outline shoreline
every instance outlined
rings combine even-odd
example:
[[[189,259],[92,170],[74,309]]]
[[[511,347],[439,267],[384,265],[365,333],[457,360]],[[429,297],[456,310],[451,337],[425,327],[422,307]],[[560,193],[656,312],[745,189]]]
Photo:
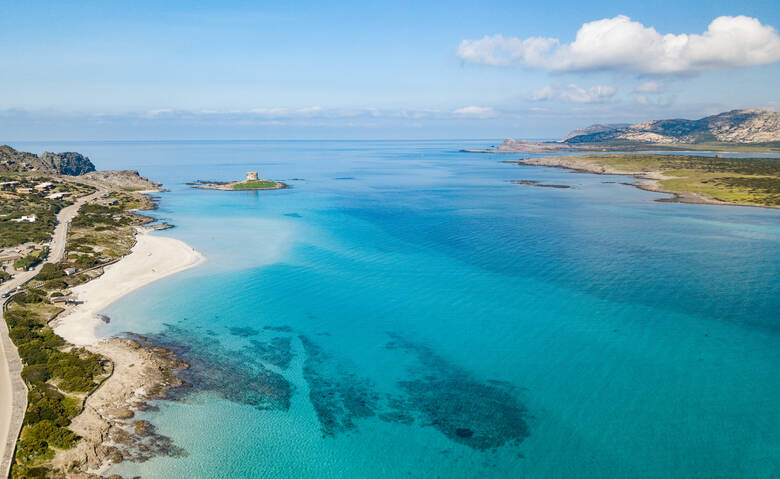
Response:
[[[542,166],[566,169],[574,172],[605,175],[631,176],[641,181],[626,184],[642,190],[657,193],[672,195],[672,198],[660,198],[653,201],[660,202],[676,202],[694,204],[721,205],[774,209],[780,209],[778,206],[746,203],[728,202],[706,197],[695,192],[677,191],[669,190],[661,187],[658,181],[675,178],[671,176],[666,176],[660,171],[628,171],[611,168],[575,155],[571,156],[539,157],[514,160],[507,160],[503,162],[531,166]]]
[[[207,258],[179,239],[151,235],[152,228],[137,228],[136,242],[130,253],[116,263],[106,267],[102,275],[86,283],[73,288],[72,293],[82,302],[50,322],[54,332],[73,345],[83,347],[108,359],[111,364],[111,373],[95,391],[85,397],[82,410],[72,421],[70,429],[82,438],[73,449],[57,451],[52,464],[70,478],[95,478],[106,472],[111,465],[127,460],[144,460],[154,455],[175,455],[178,451],[168,438],[156,434],[152,425],[145,421],[133,421],[135,411],[147,409],[149,400],[163,398],[167,389],[182,384],[173,372],[187,367],[186,363],[175,359],[169,350],[148,344],[142,344],[135,340],[115,337],[103,339],[98,337],[97,329],[103,322],[99,315],[105,308],[133,291],[166,277],[202,264]]]
[[[21,432],[27,407],[28,388],[21,375],[24,366],[19,355],[17,347],[10,338],[8,327],[4,317],[4,310],[8,299],[4,298],[1,303],[0,318],[0,360],[0,383],[3,387],[3,391],[0,395],[0,408],[3,412],[0,422],[0,432],[3,436],[0,445],[0,474],[4,477],[9,474],[13,461],[18,438]],[[47,262],[60,260],[64,254],[67,231],[72,220],[77,213],[81,205],[103,194],[105,190],[98,188],[97,192],[77,198],[73,204],[65,207],[57,214],[57,222],[50,241],[52,248]],[[10,293],[17,287],[22,286],[36,276],[43,266],[44,261],[30,271],[17,273],[14,278],[1,284],[0,291]]]
[[[173,238],[151,235],[152,228],[140,228],[136,235],[136,243],[129,254],[116,263],[106,267],[102,275],[86,283],[72,288],[72,294],[82,303],[54,320],[51,325],[54,332],[70,343],[79,346],[94,345],[100,341],[96,334],[96,329],[104,322],[97,316],[111,304],[137,289],[160,279],[197,266],[205,261],[205,257],[182,241]]]

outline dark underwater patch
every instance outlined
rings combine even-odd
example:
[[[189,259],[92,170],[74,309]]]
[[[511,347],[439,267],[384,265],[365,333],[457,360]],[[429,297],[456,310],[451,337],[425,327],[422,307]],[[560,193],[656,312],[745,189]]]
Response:
[[[297,213],[284,213],[286,214],[282,214],[287,217],[298,218],[302,218],[302,215],[301,215]]]
[[[514,388],[492,381],[480,382],[465,370],[443,359],[426,346],[411,342],[396,334],[390,334],[392,340],[387,346],[392,349],[405,350],[415,355],[420,366],[410,370],[410,379],[398,383],[408,396],[404,406],[410,411],[415,411],[427,424],[437,429],[450,439],[478,450],[488,450],[508,444],[518,444],[530,434],[526,419],[526,409],[514,395]]]
[[[572,187],[568,185],[558,184],[543,184],[538,181],[534,180],[512,180],[511,182],[514,184],[530,186],[537,187],[565,189]]]
[[[355,420],[375,415],[379,398],[374,390],[371,382],[348,371],[344,366],[326,353],[306,336],[299,336],[307,356],[303,368],[303,375],[309,386],[309,398],[315,410],[325,437],[347,432],[356,428]]]
[[[228,329],[231,335],[242,337],[247,338],[245,337],[255,336],[260,333],[258,331],[252,328],[248,327],[230,327]]]
[[[170,399],[184,399],[196,392],[206,391],[216,393],[226,399],[237,403],[249,405],[261,410],[275,409],[280,410],[289,409],[293,387],[283,376],[268,369],[263,363],[269,357],[280,363],[289,363],[287,356],[292,354],[289,347],[289,341],[275,340],[268,342],[253,341],[250,345],[238,350],[225,349],[217,340],[168,324],[162,333],[147,336],[143,339],[153,344],[162,346],[172,351],[177,358],[189,364],[189,367],[176,373],[186,385],[167,391]]]
[[[293,356],[290,337],[276,337],[268,341],[262,341],[254,339],[250,341],[251,345],[247,350],[252,352],[256,357],[263,361],[274,365],[282,369],[288,369]]]
[[[293,329],[289,326],[284,325],[278,326],[272,326],[268,325],[270,326],[264,326],[263,328],[264,330],[289,333],[293,332]]]

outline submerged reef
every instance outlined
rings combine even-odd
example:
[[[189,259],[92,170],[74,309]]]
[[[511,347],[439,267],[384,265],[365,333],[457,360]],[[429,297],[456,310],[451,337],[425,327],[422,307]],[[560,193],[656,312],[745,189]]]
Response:
[[[336,360],[305,336],[298,336],[306,353],[306,357],[303,368],[304,377],[309,387],[309,397],[318,417],[324,437],[346,432],[356,428],[355,419],[375,416],[379,398],[375,391],[371,382],[348,371],[344,364]]]
[[[299,336],[307,356],[304,365],[304,377],[310,388],[310,400],[317,414],[324,436],[333,436],[355,429],[357,420],[374,416],[383,421],[411,425],[416,422],[422,426],[434,427],[451,440],[478,450],[489,450],[508,444],[519,444],[529,433],[526,417],[526,409],[517,397],[517,391],[511,384],[494,380],[480,381],[467,371],[447,361],[425,345],[410,341],[394,333],[390,333],[391,340],[386,347],[411,355],[413,360],[406,373],[397,383],[402,393],[379,394],[373,382],[350,371],[348,364],[327,354],[307,336]]]
[[[197,392],[207,391],[216,393],[228,400],[249,405],[262,410],[270,409],[285,410],[289,408],[293,387],[282,375],[268,369],[266,362],[279,367],[287,367],[292,356],[289,338],[274,338],[269,341],[252,340],[248,346],[238,350],[226,349],[219,341],[167,323],[163,332],[142,338],[154,344],[160,345],[174,352],[177,358],[189,364],[188,368],[176,373],[184,383],[184,387],[174,388],[167,393],[170,399],[183,399]]]
[[[410,370],[410,378],[397,383],[408,394],[403,406],[421,416],[429,426],[436,428],[451,440],[479,450],[486,450],[502,446],[508,443],[519,443],[530,434],[526,419],[526,409],[517,399],[514,388],[508,384],[495,381],[480,382],[467,371],[445,360],[425,345],[412,342],[394,333],[389,333],[392,339],[388,344],[388,348],[408,351],[416,356],[418,366]]]
[[[245,350],[254,354],[256,358],[264,362],[278,367],[282,369],[287,369],[293,357],[291,346],[291,337],[275,337],[268,341],[261,341],[256,339],[250,340],[251,346]]]
[[[309,389],[309,399],[317,416],[323,437],[333,437],[356,430],[360,420],[373,417],[382,421],[421,427],[433,427],[450,440],[474,449],[486,451],[510,444],[518,444],[529,435],[526,409],[518,398],[517,389],[509,383],[493,380],[481,380],[460,366],[448,361],[425,344],[413,341],[397,333],[388,333],[390,340],[385,347],[400,353],[399,364],[407,364],[394,372],[396,386],[390,391],[380,391],[372,380],[359,375],[354,364],[335,353],[326,350],[309,336],[297,334],[305,355],[301,371]],[[230,328],[230,334],[248,339],[241,349],[228,349],[217,340],[203,334],[167,324],[165,331],[144,339],[167,348],[191,367],[177,373],[187,387],[174,388],[167,393],[172,399],[185,398],[196,392],[207,391],[216,393],[228,400],[262,409],[288,410],[294,387],[280,372],[288,369],[294,356],[292,343],[297,337],[281,334],[294,331],[286,326],[267,326],[261,331],[250,328]]]
[[[259,334],[258,330],[248,327],[231,327],[227,329],[230,333],[232,335],[240,337],[246,337],[255,336]]]

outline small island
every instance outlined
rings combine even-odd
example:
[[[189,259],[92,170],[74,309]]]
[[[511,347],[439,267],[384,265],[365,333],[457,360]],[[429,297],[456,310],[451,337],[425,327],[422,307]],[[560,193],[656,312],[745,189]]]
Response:
[[[259,179],[257,171],[248,171],[245,180],[233,182],[224,182],[205,180],[199,180],[188,184],[195,188],[233,191],[256,190],[268,190],[283,189],[289,187],[285,183],[264,179]]]

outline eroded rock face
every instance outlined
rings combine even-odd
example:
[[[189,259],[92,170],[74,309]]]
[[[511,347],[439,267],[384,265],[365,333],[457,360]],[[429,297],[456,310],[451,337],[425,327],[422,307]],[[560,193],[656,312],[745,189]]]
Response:
[[[55,173],[63,175],[78,176],[95,171],[95,166],[88,158],[78,153],[74,152],[52,153],[46,152],[41,155],[40,160],[43,164],[51,168]]]
[[[96,170],[95,166],[87,157],[75,152],[52,153],[46,152],[39,157],[31,153],[17,151],[8,145],[0,146],[0,171],[21,172],[38,172],[43,174],[79,176]]]

